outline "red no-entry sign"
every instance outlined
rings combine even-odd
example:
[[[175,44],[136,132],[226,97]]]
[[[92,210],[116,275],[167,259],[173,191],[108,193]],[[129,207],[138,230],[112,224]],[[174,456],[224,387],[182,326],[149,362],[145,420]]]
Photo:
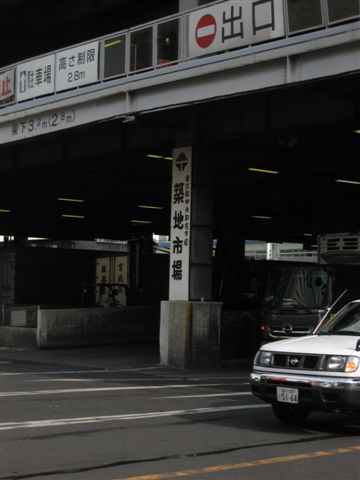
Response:
[[[195,34],[196,42],[200,48],[206,48],[210,46],[213,42],[216,36],[217,26],[216,21],[213,15],[209,14],[206,14],[200,18],[197,24]]]

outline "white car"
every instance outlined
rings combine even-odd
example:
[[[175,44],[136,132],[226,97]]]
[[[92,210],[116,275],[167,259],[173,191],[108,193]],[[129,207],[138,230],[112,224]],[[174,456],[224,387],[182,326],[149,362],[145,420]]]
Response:
[[[250,376],[250,381],[253,394],[272,405],[273,411],[277,418],[284,422],[296,424],[305,421],[312,410],[329,411],[338,411],[351,414],[360,415],[360,299],[349,303],[324,325],[317,329],[315,334],[304,337],[268,343],[262,346],[255,356],[253,371]]]

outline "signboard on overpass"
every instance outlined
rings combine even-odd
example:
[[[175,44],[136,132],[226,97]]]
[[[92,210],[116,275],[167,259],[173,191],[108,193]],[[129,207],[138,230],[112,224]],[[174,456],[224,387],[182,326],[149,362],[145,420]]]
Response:
[[[57,53],[56,58],[56,91],[61,91],[70,89],[92,83],[98,81],[99,77],[98,59],[99,55],[99,42],[91,42],[93,43],[86,44]]]
[[[189,57],[196,57],[247,46],[283,37],[285,33],[283,2],[276,0],[230,0],[192,12],[189,17]]]
[[[55,60],[55,53],[47,56],[34,59],[18,65],[17,67],[16,84],[16,97],[17,101],[21,101],[53,93],[55,88],[54,70]]]
[[[10,101],[14,99],[15,91],[15,86],[14,82],[15,78],[15,71],[16,70],[13,69],[0,73],[0,105],[4,103],[8,103]]]

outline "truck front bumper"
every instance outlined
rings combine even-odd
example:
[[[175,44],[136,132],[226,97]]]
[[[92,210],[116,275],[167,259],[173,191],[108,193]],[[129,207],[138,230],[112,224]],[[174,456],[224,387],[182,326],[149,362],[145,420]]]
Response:
[[[316,410],[332,411],[335,410],[360,412],[360,378],[333,377],[301,374],[290,374],[266,372],[259,370],[254,370],[250,376],[250,381],[252,393],[264,401],[270,403],[277,403],[277,388],[282,387],[298,389],[299,395],[299,405]]]

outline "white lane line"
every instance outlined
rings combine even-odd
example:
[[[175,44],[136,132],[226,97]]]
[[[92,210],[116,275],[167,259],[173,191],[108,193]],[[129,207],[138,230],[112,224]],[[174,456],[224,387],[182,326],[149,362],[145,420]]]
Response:
[[[53,382],[79,382],[89,382],[100,381],[100,379],[94,379],[74,378],[58,378],[56,379],[47,379],[29,380],[25,380],[24,383],[39,383],[44,382],[48,383]]]
[[[104,377],[96,377],[87,379],[83,378],[53,378],[28,380],[24,380],[23,383],[35,383],[70,382],[99,382],[104,381]],[[110,381],[114,383],[133,382],[152,382],[157,381],[155,382],[177,381],[179,377],[167,378],[159,378],[155,376],[152,376],[147,378],[121,378],[107,379],[108,383]]]
[[[16,376],[37,375],[60,375],[74,374],[97,373],[102,373],[102,374],[106,373],[131,372],[136,371],[157,370],[162,371],[157,367],[141,367],[137,368],[115,369],[104,369],[82,370],[76,370],[54,371],[39,371],[17,372],[1,372],[1,375],[6,376]]]
[[[175,399],[196,398],[201,398],[216,397],[237,396],[247,396],[252,395],[252,392],[236,392],[232,393],[225,393],[209,394],[197,395],[169,396],[157,397],[153,397],[153,399]]]
[[[211,387],[237,386],[240,384],[230,383],[211,383],[207,384],[182,384],[178,385],[174,384],[168,385],[159,385],[137,386],[108,387],[93,388],[71,389],[42,390],[28,391],[0,392],[0,397],[34,396],[59,394],[70,393],[82,393],[97,392],[120,391],[145,390],[172,389],[170,388],[188,388]]]
[[[61,419],[42,420],[18,422],[0,423],[0,431],[28,428],[32,428],[51,427],[73,425],[108,422],[126,420],[134,420],[155,418],[176,416],[195,415],[211,413],[216,413],[269,407],[271,405],[263,404],[258,405],[246,405],[238,406],[218,407],[180,410],[142,413],[138,414],[131,414],[104,416],[84,417]]]
[[[9,364],[12,362],[6,361],[0,361],[0,364]]]

